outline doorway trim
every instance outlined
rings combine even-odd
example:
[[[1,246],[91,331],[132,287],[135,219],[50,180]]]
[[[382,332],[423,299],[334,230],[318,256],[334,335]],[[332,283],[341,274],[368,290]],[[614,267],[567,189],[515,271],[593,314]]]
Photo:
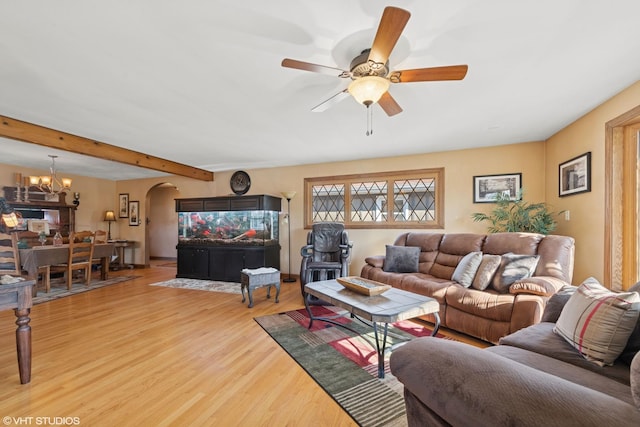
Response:
[[[637,161],[638,157],[637,142],[637,133],[640,121],[640,105],[631,110],[605,123],[605,185],[604,264],[605,282],[610,289],[618,291],[625,290],[638,280],[638,196]],[[636,129],[635,136],[632,129]]]

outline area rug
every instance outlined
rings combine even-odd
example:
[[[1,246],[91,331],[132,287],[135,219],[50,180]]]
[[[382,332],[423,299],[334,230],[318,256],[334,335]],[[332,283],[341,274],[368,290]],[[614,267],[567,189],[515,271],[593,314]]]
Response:
[[[335,320],[357,331],[357,333],[320,321],[314,321],[312,329],[308,329],[309,319],[305,309],[271,315],[256,317],[256,321],[358,424],[364,427],[387,427],[406,426],[406,415],[403,394],[403,386],[389,371],[388,363],[389,351],[385,357],[385,379],[377,378],[378,359],[376,350],[366,338],[373,342],[373,332],[371,328],[349,317],[340,317]],[[389,326],[388,345],[394,345],[421,336],[430,336],[432,331],[420,324],[410,321],[400,321]],[[347,312],[337,307],[329,306],[312,306],[314,316],[328,317]],[[438,337],[447,338],[439,333]]]
[[[103,281],[97,280],[92,280],[88,286],[81,283],[72,283],[72,289],[68,290],[65,283],[56,283],[52,281],[50,292],[45,293],[44,290],[38,289],[37,296],[33,297],[33,304],[35,305],[69,296],[76,294],[85,292],[111,285],[127,281],[141,276],[135,276],[117,276]]]
[[[241,294],[240,283],[216,281],[193,279],[178,278],[167,281],[150,284],[153,286],[159,286],[194,290],[220,292],[235,294]]]

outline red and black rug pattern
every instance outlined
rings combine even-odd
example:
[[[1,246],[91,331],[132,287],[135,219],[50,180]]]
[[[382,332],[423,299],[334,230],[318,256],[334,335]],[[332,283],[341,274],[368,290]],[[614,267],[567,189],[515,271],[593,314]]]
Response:
[[[377,375],[378,365],[378,356],[375,348],[374,333],[371,327],[353,318],[344,310],[333,306],[311,306],[313,316],[331,318],[349,329],[319,320],[314,320],[312,327],[308,328],[310,320],[306,309],[302,309],[254,318],[257,323],[330,395],[344,408],[360,426],[399,426],[406,425],[406,417],[403,396],[403,387],[389,371],[388,364],[389,350],[385,354],[385,378],[379,379]],[[388,329],[387,348],[418,337],[431,336],[432,330],[422,324],[407,320],[389,324]]]

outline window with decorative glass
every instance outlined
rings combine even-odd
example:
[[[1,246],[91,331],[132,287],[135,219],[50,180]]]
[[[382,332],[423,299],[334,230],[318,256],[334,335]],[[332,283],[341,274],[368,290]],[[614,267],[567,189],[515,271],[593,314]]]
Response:
[[[305,178],[305,228],[310,228],[313,223],[333,221],[344,223],[347,228],[444,228],[444,168],[405,171],[310,178]]]

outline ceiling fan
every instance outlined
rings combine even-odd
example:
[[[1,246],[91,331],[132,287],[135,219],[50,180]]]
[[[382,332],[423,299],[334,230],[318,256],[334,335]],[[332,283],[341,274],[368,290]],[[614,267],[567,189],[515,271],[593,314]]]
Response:
[[[349,71],[333,67],[310,63],[287,58],[280,63],[284,67],[332,75],[342,78],[348,78],[352,80],[347,88],[321,103],[311,110],[315,112],[323,111],[350,95],[358,102],[368,107],[373,104],[378,103],[388,116],[393,116],[403,111],[399,105],[388,91],[390,83],[404,83],[428,81],[462,80],[467,73],[468,65],[458,65],[415,69],[394,71],[390,71],[388,59],[410,17],[410,12],[399,8],[389,6],[385,8],[371,48],[363,51],[351,61]]]

